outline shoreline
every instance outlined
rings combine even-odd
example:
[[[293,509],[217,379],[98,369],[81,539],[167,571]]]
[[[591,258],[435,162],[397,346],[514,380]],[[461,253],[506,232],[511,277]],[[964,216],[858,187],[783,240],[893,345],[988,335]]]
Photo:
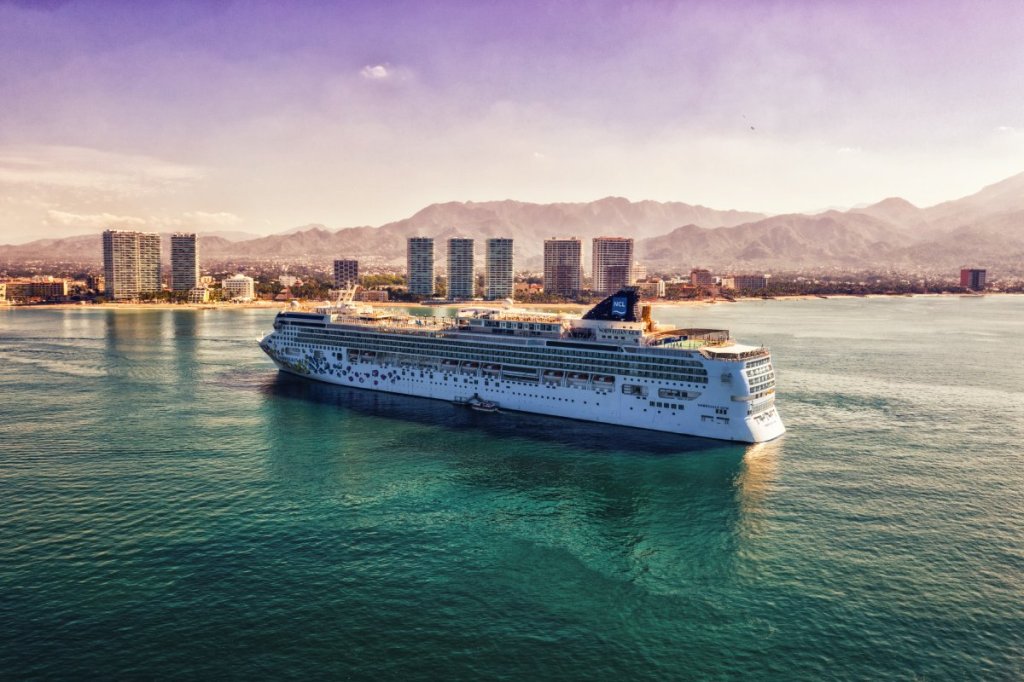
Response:
[[[77,310],[110,310],[133,311],[160,310],[277,310],[289,308],[288,303],[269,301],[256,301],[243,303],[222,302],[201,304],[183,303],[64,303],[0,304],[0,310],[32,309]],[[1012,296],[1021,294],[1001,292],[991,292],[980,296],[956,293],[897,295],[879,294],[853,295],[849,294],[819,295],[802,294],[774,296],[766,299],[759,297],[738,297],[733,300],[724,299],[704,300],[643,301],[657,307],[692,307],[760,301],[818,300],[841,299],[954,298],[965,297]],[[382,308],[436,308],[469,307],[500,308],[503,304],[493,301],[454,302],[450,304],[430,304],[390,301],[386,302],[366,302],[365,305]],[[580,312],[589,309],[594,304],[566,303],[524,303],[516,302],[514,307],[532,310],[563,310],[567,312]],[[303,302],[302,307],[321,305],[325,302]]]

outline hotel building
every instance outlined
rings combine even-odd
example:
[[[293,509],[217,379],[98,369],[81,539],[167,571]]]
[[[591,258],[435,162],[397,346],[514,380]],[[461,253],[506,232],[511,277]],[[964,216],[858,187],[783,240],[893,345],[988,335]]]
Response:
[[[198,286],[199,280],[199,249],[198,238],[195,233],[174,233],[171,237],[171,290],[178,292],[186,292]]]
[[[450,238],[448,242],[448,251],[447,270],[448,274],[447,295],[450,300],[465,300],[472,299],[474,295],[474,267],[473,240],[466,238]]]
[[[729,275],[722,278],[722,286],[724,289],[743,290],[762,290],[767,288],[770,277],[770,275],[764,274],[759,275],[753,274],[740,274],[738,275]]]
[[[713,273],[709,270],[705,269],[695,268],[690,272],[690,284],[693,286],[715,286],[715,279]]]
[[[246,301],[255,299],[255,282],[253,278],[242,274],[237,274],[222,281],[222,287],[224,298],[228,300],[235,300]]]
[[[963,267],[960,272],[960,284],[965,287],[973,291],[981,291],[985,289],[986,283],[986,269],[980,269]]]
[[[491,238],[486,241],[486,256],[485,260],[486,272],[486,283],[485,298],[489,300],[500,300],[513,297],[513,240],[509,238]]]
[[[155,293],[161,290],[160,238],[158,234],[118,230],[105,230],[103,234],[103,249],[105,288],[107,297],[117,300],[132,300],[145,293]]]
[[[337,259],[333,261],[334,283],[335,287],[339,289],[348,289],[359,283],[359,269],[357,260],[347,259]]]
[[[592,269],[593,285],[593,291],[600,293],[613,293],[631,283],[631,273],[633,262],[633,239],[618,237],[599,237],[593,239]]]
[[[428,237],[412,237],[407,240],[407,267],[408,289],[409,293],[415,295],[432,296],[434,292],[434,248],[433,239]]]
[[[577,296],[581,289],[582,254],[581,241],[577,238],[570,238],[564,239],[552,238],[544,241],[544,292],[552,294],[573,297]]]

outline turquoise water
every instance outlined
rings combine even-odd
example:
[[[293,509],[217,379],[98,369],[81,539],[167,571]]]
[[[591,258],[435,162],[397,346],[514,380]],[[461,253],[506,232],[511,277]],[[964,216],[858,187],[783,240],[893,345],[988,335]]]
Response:
[[[740,340],[772,345],[780,382],[779,408],[790,432],[778,442],[748,447],[523,415],[474,413],[442,403],[311,384],[277,374],[253,342],[272,322],[265,311],[192,311],[0,310],[0,678],[65,678],[638,679],[1022,679],[1024,665],[1024,297],[921,298],[770,301],[657,311],[663,321],[731,328]]]

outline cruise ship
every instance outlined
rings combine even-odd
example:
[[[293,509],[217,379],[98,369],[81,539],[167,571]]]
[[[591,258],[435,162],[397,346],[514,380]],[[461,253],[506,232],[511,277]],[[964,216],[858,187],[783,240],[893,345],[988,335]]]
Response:
[[[775,375],[769,349],[736,343],[726,330],[664,328],[651,319],[651,306],[642,304],[636,289],[627,287],[606,298],[581,316],[527,311],[510,307],[460,309],[454,317],[422,317],[343,302],[306,311],[289,309],[276,315],[272,331],[259,340],[260,347],[282,371],[332,384],[443,400],[491,412],[520,411],[700,437],[750,443],[769,441],[786,431],[775,406]]]

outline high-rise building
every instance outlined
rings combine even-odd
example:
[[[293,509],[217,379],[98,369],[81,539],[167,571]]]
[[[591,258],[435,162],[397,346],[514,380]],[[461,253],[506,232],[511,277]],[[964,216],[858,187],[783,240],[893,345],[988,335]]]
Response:
[[[463,238],[450,238],[448,242],[448,251],[447,270],[448,274],[447,287],[448,298],[452,300],[467,300],[474,297],[474,268],[473,239]]]
[[[698,268],[696,268],[691,271],[690,278],[690,284],[693,286],[713,286],[715,283],[714,275],[710,270]]]
[[[171,237],[171,290],[179,292],[186,292],[196,287],[199,281],[199,247],[197,234],[191,233],[174,233]]]
[[[255,283],[253,278],[239,273],[222,281],[223,297],[228,300],[240,300],[245,301],[255,299]]]
[[[486,279],[485,298],[489,300],[499,300],[513,297],[513,238],[491,238],[486,241],[486,256],[485,260],[486,272]]]
[[[103,235],[104,274],[106,295],[116,300],[128,300],[133,299],[144,293],[153,293],[161,291],[160,256],[160,238],[157,234],[118,230],[106,230]]]
[[[642,264],[639,262],[634,262],[631,267],[630,284],[647,279],[648,275],[647,266]]]
[[[343,289],[348,289],[357,284],[358,284],[358,261],[350,259],[336,259],[333,264],[334,270],[334,284],[336,288]]]
[[[544,289],[546,293],[573,297],[578,295],[581,289],[582,251],[581,242],[577,237],[564,239],[554,238],[544,241]]]
[[[434,292],[434,246],[432,238],[424,237],[412,237],[407,240],[407,268],[408,290],[410,294],[428,296],[432,296]]]
[[[622,287],[631,284],[631,270],[633,262],[633,239],[618,237],[599,237],[593,239],[592,269],[593,285],[593,291],[600,293],[614,293]]]
[[[965,287],[973,291],[981,291],[985,289],[986,283],[986,269],[980,269],[963,267],[960,272],[960,284]]]

